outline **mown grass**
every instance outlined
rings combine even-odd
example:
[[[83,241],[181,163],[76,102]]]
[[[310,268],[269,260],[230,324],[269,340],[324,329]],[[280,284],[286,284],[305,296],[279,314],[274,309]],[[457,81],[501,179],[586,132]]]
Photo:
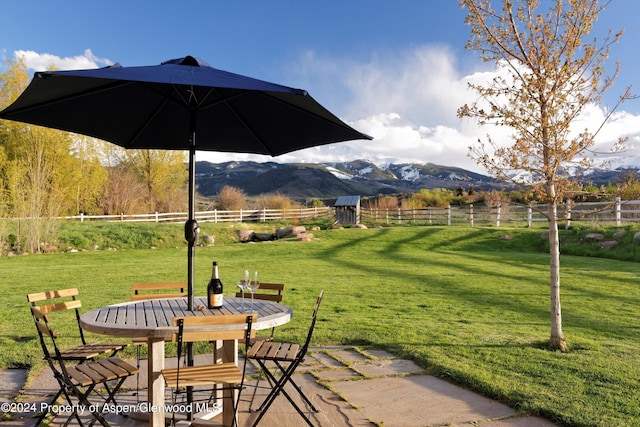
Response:
[[[640,264],[603,258],[562,255],[562,296],[565,333],[571,350],[566,353],[548,351],[549,321],[548,257],[541,229],[440,227],[395,227],[365,230],[355,229],[314,231],[315,241],[305,243],[285,240],[255,244],[233,244],[233,231],[227,226],[204,225],[222,244],[196,249],[196,293],[204,294],[212,260],[218,260],[226,294],[232,294],[238,269],[246,267],[259,269],[262,280],[286,282],[285,300],[294,310],[294,320],[276,331],[282,339],[302,339],[306,331],[314,300],[320,288],[326,291],[314,340],[315,344],[343,344],[381,348],[416,361],[429,372],[509,404],[522,412],[540,415],[567,426],[640,426],[640,366],[637,362],[640,351],[640,295],[638,281]],[[78,287],[83,297],[83,310],[130,299],[129,283],[164,280],[183,280],[186,276],[186,248],[178,243],[175,248],[144,249],[21,256],[0,259],[0,275],[5,296],[1,302],[0,359],[1,366],[39,366],[41,355],[28,311],[25,295],[29,292],[71,286]],[[578,244],[582,237],[563,232],[563,243]],[[631,242],[625,253],[635,252]],[[180,236],[180,224],[174,231]]]

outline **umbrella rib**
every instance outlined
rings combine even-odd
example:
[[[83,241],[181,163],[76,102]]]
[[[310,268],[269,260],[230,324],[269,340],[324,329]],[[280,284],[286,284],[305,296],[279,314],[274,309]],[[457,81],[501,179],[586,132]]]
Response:
[[[163,98],[163,101],[144,122],[142,126],[138,128],[138,129],[133,136],[129,141],[128,146],[133,146],[138,138],[148,126],[152,123],[153,119],[157,116],[162,109],[164,105],[166,105],[169,99],[170,98]],[[127,146],[124,147],[127,148]]]
[[[225,104],[228,108],[251,134],[257,142],[265,151],[270,153],[271,151],[263,142],[262,140],[247,123],[242,116],[239,115],[235,108],[229,105],[229,101],[236,98],[240,98],[248,92],[243,92],[234,96],[225,98],[219,92],[216,87],[211,89],[220,96],[221,100],[215,103],[208,105],[205,109],[221,103]],[[265,93],[262,91],[256,91],[260,93]]]
[[[144,83],[145,87],[161,96],[163,101],[153,112],[143,124],[136,132],[129,142],[129,145],[134,145],[136,141],[146,128],[150,125],[153,120],[160,112],[165,105],[170,101],[177,103],[175,104],[183,105],[186,109],[190,107],[190,102],[185,98],[177,85],[171,85],[172,89],[171,93],[164,93],[163,91],[159,90],[153,85]],[[175,94],[178,96],[171,96]],[[204,97],[208,96],[208,94]]]
[[[321,105],[306,92],[300,96],[307,96],[314,101],[322,114],[316,113],[292,103],[286,101],[267,92],[262,92],[262,94],[269,97],[274,100],[297,110],[308,116],[315,117],[321,119],[325,122],[329,123],[346,130],[355,130],[345,123],[336,116]],[[355,131],[364,138],[370,140],[374,139],[368,135]]]
[[[18,114],[39,108],[45,106],[51,106],[71,100],[82,98],[86,96],[114,89],[115,88],[125,86],[135,82],[127,81],[122,82],[114,81],[112,83],[102,86],[98,89],[95,88],[75,93],[70,95],[57,98],[53,100],[48,100],[17,109],[5,114],[9,117],[13,114]]]

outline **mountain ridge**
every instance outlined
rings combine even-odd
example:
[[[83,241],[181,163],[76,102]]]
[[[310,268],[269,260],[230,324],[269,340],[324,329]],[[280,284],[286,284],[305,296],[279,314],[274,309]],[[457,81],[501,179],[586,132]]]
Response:
[[[249,196],[272,193],[279,193],[294,199],[321,198],[332,198],[344,195],[371,196],[381,194],[413,193],[423,188],[445,188],[453,190],[462,188],[467,192],[471,187],[475,190],[508,189],[514,188],[513,184],[461,168],[430,163],[399,163],[380,166],[362,159],[346,162],[306,163],[289,163],[242,161],[233,161],[218,163],[203,161],[196,162],[196,184],[199,194],[205,197],[214,197],[224,185],[240,188]],[[589,175],[584,175],[584,181],[598,185],[616,182],[620,175],[630,169],[617,169],[612,171],[590,171]]]

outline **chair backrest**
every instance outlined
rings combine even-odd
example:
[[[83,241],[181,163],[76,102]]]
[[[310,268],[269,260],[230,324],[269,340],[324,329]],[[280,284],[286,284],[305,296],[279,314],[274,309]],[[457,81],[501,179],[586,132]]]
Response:
[[[255,329],[246,327],[242,328],[232,328],[231,325],[253,324],[257,319],[257,314],[243,314],[208,316],[196,316],[178,317],[174,318],[173,324],[179,328],[177,332],[173,333],[173,341],[178,342],[188,342],[226,340],[245,339],[247,335],[251,338],[255,337]],[[211,326],[220,328],[210,328]]]
[[[78,299],[79,293],[77,288],[70,288],[68,289],[56,290],[27,294],[27,300],[31,303],[31,307],[37,307],[39,311],[45,314],[55,312],[70,310],[74,310],[77,326],[82,343],[86,344],[84,334],[80,324],[80,314],[79,309],[81,306],[81,301]],[[47,325],[49,320],[47,317]]]
[[[299,357],[304,357],[309,346],[311,341],[317,318],[317,314],[324,295],[324,290],[321,290],[317,298],[314,309],[312,317],[312,321],[308,332],[307,337],[301,351],[301,356]]]
[[[198,316],[178,317],[174,318],[173,326],[178,326],[178,332],[173,334],[173,340],[177,342],[177,378],[175,388],[179,389],[179,384],[183,343],[202,341],[214,342],[217,340],[223,340],[242,339],[244,342],[244,348],[245,352],[249,349],[251,338],[255,337],[255,330],[253,326],[257,319],[257,314],[251,314],[222,315],[216,316]],[[242,390],[247,364],[247,358],[244,358],[242,369],[242,381],[240,387]],[[209,326],[221,326],[215,330],[210,330]]]
[[[132,301],[148,299],[173,298],[185,297],[188,295],[186,291],[187,286],[187,282],[160,282],[156,283],[138,283],[130,285],[133,293],[131,297]]]
[[[284,299],[282,293],[285,288],[285,284],[281,283],[264,283],[260,282],[258,290],[254,294],[254,299],[267,300],[269,301],[280,302]],[[242,291],[236,292],[236,297],[242,297]],[[271,291],[267,293],[261,291]]]
[[[55,377],[60,380],[67,375],[62,357],[56,341],[58,337],[56,331],[51,328],[48,315],[37,306],[31,306],[30,308],[38,334],[45,360],[47,361]]]

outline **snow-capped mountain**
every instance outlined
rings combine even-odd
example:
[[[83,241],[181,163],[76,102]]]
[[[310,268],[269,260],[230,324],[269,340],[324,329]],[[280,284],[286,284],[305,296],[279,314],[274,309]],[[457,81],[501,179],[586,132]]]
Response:
[[[456,189],[462,186],[466,191],[471,185],[475,189],[504,188],[506,183],[497,181],[489,177],[462,169],[425,163],[377,165],[365,160],[357,160],[352,162],[308,164],[282,164],[274,162],[259,163],[253,162],[230,162],[215,164],[207,162],[198,162],[196,166],[196,183],[200,194],[204,196],[214,196],[225,184],[240,188],[248,195],[254,195],[277,192],[296,199],[313,198],[328,198],[351,194],[363,196],[381,194],[411,193],[423,188],[445,188]]]

